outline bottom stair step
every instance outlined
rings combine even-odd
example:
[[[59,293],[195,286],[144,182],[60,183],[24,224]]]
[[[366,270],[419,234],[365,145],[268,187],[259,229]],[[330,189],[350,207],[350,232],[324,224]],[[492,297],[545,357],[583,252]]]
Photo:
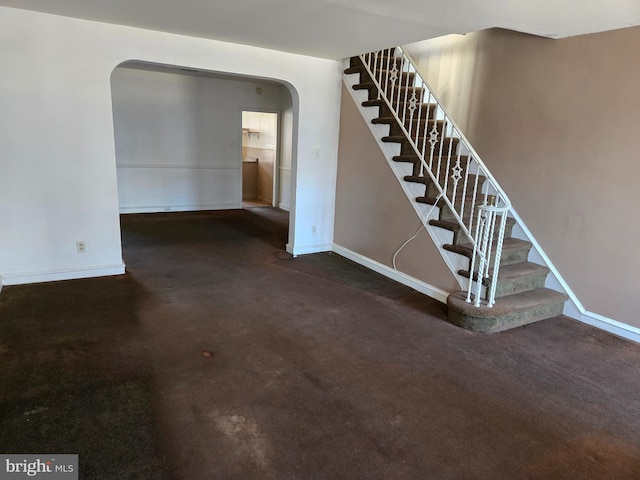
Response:
[[[492,333],[507,330],[562,314],[564,304],[568,299],[567,295],[550,289],[540,288],[530,291],[498,298],[494,306],[490,308],[485,305],[475,307],[473,303],[466,303],[466,292],[456,292],[450,295],[447,300],[448,307],[448,322],[471,331],[486,333]]]

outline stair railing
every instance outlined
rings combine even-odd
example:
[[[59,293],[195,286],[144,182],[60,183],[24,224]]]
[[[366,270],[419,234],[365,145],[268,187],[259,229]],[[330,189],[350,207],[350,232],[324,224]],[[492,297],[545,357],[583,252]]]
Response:
[[[431,89],[421,76],[411,58],[401,48],[397,48],[359,55],[362,63],[378,91],[380,99],[384,101],[384,106],[394,118],[419,161],[419,177],[424,178],[428,193],[434,187],[433,199],[441,195],[440,208],[449,208],[459,225],[458,239],[471,244],[473,251],[470,260],[469,283],[466,301],[480,307],[484,283],[488,286],[485,292],[488,307],[492,307],[494,303],[507,215],[511,205],[509,199],[459,128],[445,110]]]

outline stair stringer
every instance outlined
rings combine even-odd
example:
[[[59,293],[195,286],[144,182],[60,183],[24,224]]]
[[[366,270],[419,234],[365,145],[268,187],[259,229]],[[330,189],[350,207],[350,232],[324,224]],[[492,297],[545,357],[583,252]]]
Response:
[[[429,220],[438,219],[439,207],[415,202],[415,198],[424,194],[424,185],[404,181],[404,175],[411,175],[411,165],[393,161],[393,157],[400,154],[400,145],[381,141],[382,137],[388,135],[389,125],[373,124],[372,120],[378,117],[378,107],[363,107],[362,102],[368,99],[366,91],[352,89],[357,82],[358,75],[343,75],[343,80],[352,98],[363,117],[367,125],[391,169],[408,199],[410,204],[431,238],[448,268],[462,290],[469,288],[468,282],[465,278],[460,276],[457,272],[468,267],[468,260],[458,254],[444,249],[443,245],[453,243],[453,232],[429,224]],[[449,294],[453,292],[445,292]]]

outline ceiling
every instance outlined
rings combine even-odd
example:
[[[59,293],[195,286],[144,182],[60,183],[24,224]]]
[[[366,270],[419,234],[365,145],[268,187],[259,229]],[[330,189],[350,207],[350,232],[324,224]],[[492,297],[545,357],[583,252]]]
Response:
[[[558,38],[640,25],[640,1],[634,0],[512,0],[224,0],[0,0],[0,5],[84,19],[219,40],[332,59],[337,59],[390,46],[401,45],[451,33],[465,33],[491,27],[500,27],[552,38]]]

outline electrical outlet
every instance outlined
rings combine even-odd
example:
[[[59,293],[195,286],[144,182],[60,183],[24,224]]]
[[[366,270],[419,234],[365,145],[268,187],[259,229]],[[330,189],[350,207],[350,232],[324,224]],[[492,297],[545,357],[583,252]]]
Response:
[[[85,241],[77,241],[76,244],[77,249],[77,253],[86,253],[86,245]]]
[[[312,230],[312,234],[316,234],[317,233],[317,229],[316,225],[313,225],[311,229]]]

